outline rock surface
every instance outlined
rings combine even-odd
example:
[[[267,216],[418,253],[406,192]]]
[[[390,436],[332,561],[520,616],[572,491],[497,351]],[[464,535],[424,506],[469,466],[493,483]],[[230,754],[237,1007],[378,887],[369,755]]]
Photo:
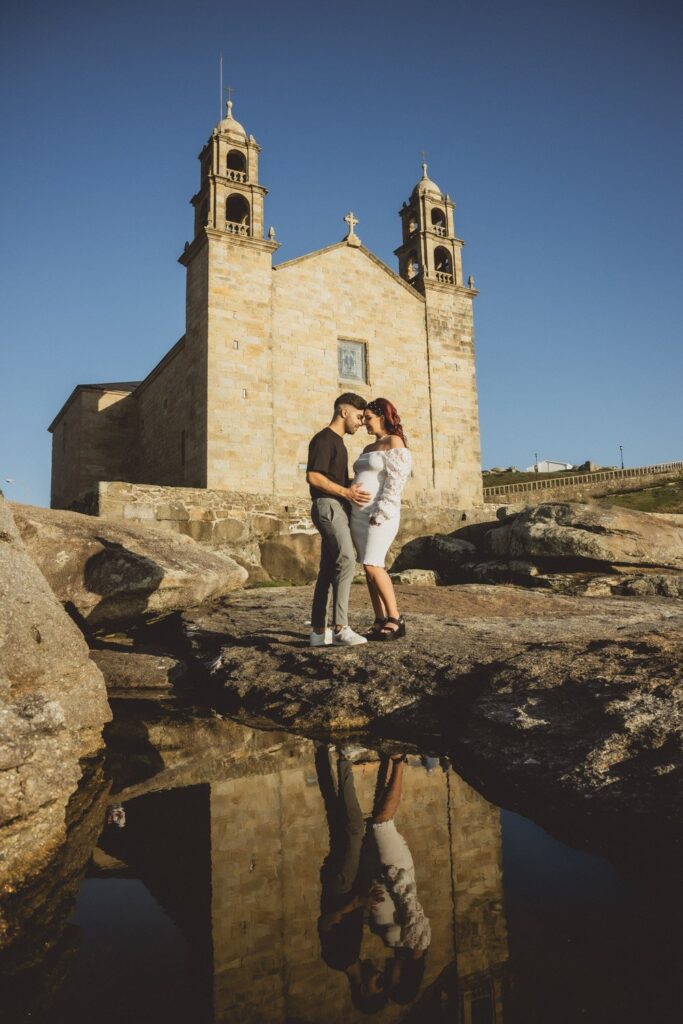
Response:
[[[596,562],[617,566],[631,565],[683,570],[683,523],[675,516],[658,515],[615,507],[602,507],[587,504],[549,503],[527,509],[515,515],[487,533],[485,546],[494,557],[508,559],[541,559]]]
[[[673,822],[680,821],[683,706],[682,690],[683,608],[664,599],[578,598],[512,587],[471,585],[433,590],[411,587],[401,592],[401,610],[407,617],[409,634],[406,640],[349,649],[309,648],[305,641],[309,589],[249,592],[227,599],[201,614],[185,616],[186,630],[199,657],[212,666],[218,699],[231,714],[249,714],[283,728],[312,735],[353,730],[450,753],[463,775],[505,806],[515,807],[543,822],[554,815],[592,815],[606,843],[623,842],[637,830],[650,828],[673,841]],[[353,587],[351,624],[358,629],[370,619],[366,598]]]
[[[209,550],[187,537],[140,526],[131,527],[78,513],[14,504],[13,509],[17,525],[30,556],[41,570],[59,600],[74,609],[90,630],[109,630],[181,609],[195,606],[241,587],[248,573],[227,555]]]
[[[150,693],[169,693],[187,677],[187,664],[179,658],[154,652],[146,652],[138,650],[114,649],[103,647],[91,650],[90,656],[103,674],[109,695],[125,694],[130,696],[136,693],[143,695]]]
[[[0,887],[10,879],[15,886],[42,867],[65,836],[65,808],[82,775],[78,760],[95,752],[102,746],[102,725],[111,718],[102,674],[89,657],[85,641],[52,592],[45,579],[25,549],[7,503],[0,496]]]
[[[391,569],[395,572],[410,568],[435,570],[443,583],[510,583],[523,586],[551,588],[559,592],[598,596],[621,595],[683,597],[683,516],[660,515],[598,505],[563,503],[546,503],[537,506],[500,508],[497,520],[469,525],[448,536],[423,537],[404,546]]]

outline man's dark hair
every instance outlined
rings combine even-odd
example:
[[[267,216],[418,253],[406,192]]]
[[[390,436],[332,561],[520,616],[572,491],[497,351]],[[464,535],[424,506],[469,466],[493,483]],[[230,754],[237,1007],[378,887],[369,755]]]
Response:
[[[334,406],[334,416],[337,416],[341,414],[341,405],[345,404],[350,405],[360,410],[364,410],[367,404],[366,400],[357,394],[350,392],[341,394],[335,401]]]
[[[402,959],[400,979],[398,984],[390,993],[392,1001],[400,1005],[407,1005],[413,1002],[417,996],[421,986],[425,971],[426,963],[426,954],[417,959],[407,958]]]
[[[380,992],[372,994],[366,994],[358,987],[352,984],[350,988],[351,999],[353,1005],[359,1012],[371,1015],[377,1013],[387,1005],[388,1001],[388,996],[386,992]]]

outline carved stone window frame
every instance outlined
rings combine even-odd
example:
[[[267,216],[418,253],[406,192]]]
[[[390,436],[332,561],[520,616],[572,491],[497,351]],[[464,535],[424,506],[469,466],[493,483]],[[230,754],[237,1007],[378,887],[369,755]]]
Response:
[[[338,381],[369,386],[369,373],[367,343],[357,338],[339,337],[337,341],[337,363]],[[348,368],[353,361],[359,368],[359,372],[348,372]],[[347,359],[343,359],[346,353]]]

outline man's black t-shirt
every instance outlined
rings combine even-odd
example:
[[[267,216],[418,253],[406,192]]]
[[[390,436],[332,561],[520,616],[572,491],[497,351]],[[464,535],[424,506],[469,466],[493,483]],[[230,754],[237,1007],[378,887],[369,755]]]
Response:
[[[348,453],[345,445],[341,437],[329,427],[325,427],[311,439],[308,452],[307,472],[318,472],[342,487],[349,487],[348,464]],[[309,484],[310,494],[313,499],[326,496],[325,492]]]

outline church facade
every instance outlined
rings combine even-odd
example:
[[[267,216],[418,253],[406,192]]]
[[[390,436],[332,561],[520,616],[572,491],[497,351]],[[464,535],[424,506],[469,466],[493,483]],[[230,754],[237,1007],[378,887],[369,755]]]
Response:
[[[104,480],[282,496],[306,494],[305,465],[309,438],[331,418],[333,400],[342,391],[389,398],[399,409],[413,454],[414,471],[404,495],[408,501],[466,508],[482,504],[482,489],[472,307],[476,291],[471,280],[463,282],[461,241],[455,234],[453,201],[427,176],[427,167],[400,212],[402,236],[396,273],[360,243],[353,213],[344,218],[349,230],[341,242],[285,262],[272,263],[279,246],[272,230],[265,232],[264,205],[266,191],[259,179],[259,146],[234,117],[231,103],[200,154],[200,187],[194,198],[194,237],[179,258],[187,272],[185,333],[143,381],[77,385],[50,426],[53,437],[51,506],[76,507]],[[369,441],[362,428],[350,442],[351,459]]]

